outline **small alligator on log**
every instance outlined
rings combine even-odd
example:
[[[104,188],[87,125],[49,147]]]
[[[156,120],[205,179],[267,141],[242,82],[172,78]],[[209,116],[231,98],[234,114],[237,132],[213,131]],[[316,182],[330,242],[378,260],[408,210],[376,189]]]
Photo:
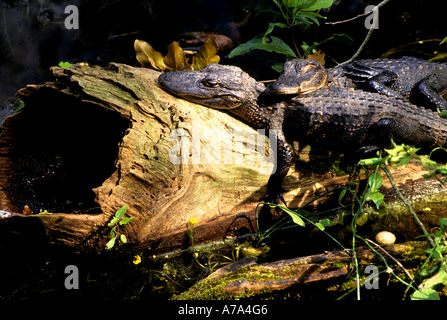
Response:
[[[299,94],[315,90],[327,85],[333,85],[382,93],[390,97],[403,98],[415,104],[428,107],[434,111],[438,110],[442,111],[447,110],[447,101],[438,94],[447,88],[447,64],[431,62],[413,57],[404,57],[399,59],[385,59],[359,60],[355,62],[326,69],[318,61],[307,59],[296,59],[285,63],[283,72],[274,84],[267,88],[269,92],[275,94]]]
[[[266,129],[269,135],[275,134],[277,142],[276,158],[276,169],[269,178],[266,195],[261,200],[277,203],[284,202],[282,182],[292,164],[292,152],[285,138],[314,145],[323,145],[331,150],[354,151],[363,156],[391,145],[391,139],[398,143],[404,142],[417,146],[430,148],[447,145],[447,120],[440,118],[435,112],[412,104],[404,100],[388,97],[382,94],[350,89],[344,87],[330,86],[285,100],[266,107],[260,106],[257,101],[265,87],[239,68],[234,66],[212,64],[199,71],[175,71],[165,73],[159,76],[159,84],[170,93],[187,100],[213,108],[227,110],[256,128]]]

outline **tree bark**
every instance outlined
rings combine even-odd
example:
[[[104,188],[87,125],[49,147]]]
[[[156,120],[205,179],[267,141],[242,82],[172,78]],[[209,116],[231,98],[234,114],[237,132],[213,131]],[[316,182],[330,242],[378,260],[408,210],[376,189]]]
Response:
[[[273,167],[272,152],[267,156],[264,136],[226,113],[178,99],[160,89],[157,83],[159,72],[113,63],[105,69],[75,65],[68,69],[56,67],[51,68],[55,81],[40,85],[29,85],[16,94],[25,102],[25,109],[4,120],[0,139],[0,209],[13,214],[0,220],[0,232],[5,239],[14,234],[14,239],[36,239],[80,250],[103,249],[111,231],[107,224],[120,207],[127,206],[126,216],[135,218],[119,230],[128,238],[127,248],[151,248],[156,252],[170,251],[191,245],[186,226],[190,218],[199,218],[199,223],[194,226],[194,238],[196,243],[223,239],[235,232],[256,232],[255,212],[260,198],[264,195],[266,184]],[[329,172],[321,174],[303,174],[292,167],[283,185],[292,191],[285,194],[286,203],[293,209],[301,206],[323,192],[345,184],[348,176],[333,177]],[[410,184],[410,194],[424,193],[420,166],[410,165],[407,171],[394,170],[396,182],[405,184],[405,180],[415,178],[420,191],[414,193]],[[328,202],[336,203],[338,194],[312,202],[311,209]],[[28,208],[34,213],[28,216]]]

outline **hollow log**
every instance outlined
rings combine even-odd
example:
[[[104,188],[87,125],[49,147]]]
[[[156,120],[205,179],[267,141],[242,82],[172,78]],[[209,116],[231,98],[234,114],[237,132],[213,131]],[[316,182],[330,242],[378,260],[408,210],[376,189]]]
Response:
[[[2,239],[28,242],[37,240],[80,250],[92,250],[103,249],[111,231],[107,224],[120,207],[127,206],[126,216],[135,218],[119,230],[127,236],[128,244],[122,248],[150,248],[157,252],[171,251],[190,245],[186,225],[191,218],[198,218],[199,222],[194,227],[195,243],[224,239],[235,231],[256,232],[255,214],[259,200],[265,193],[267,180],[275,166],[266,139],[262,134],[224,112],[208,108],[173,97],[157,86],[158,71],[112,63],[106,68],[76,65],[68,69],[56,67],[50,68],[55,80],[41,85],[29,85],[18,92],[17,96],[25,102],[25,108],[4,120],[0,138],[0,209],[4,218],[0,218],[0,232]],[[284,182],[284,187],[291,190],[284,195],[290,208],[298,208],[324,192],[346,183],[348,176],[334,176],[329,172],[318,174],[301,172],[292,167]],[[437,182],[422,179],[420,166],[414,163],[406,167],[392,170],[396,181],[406,195],[413,197],[429,195],[439,200],[444,191]],[[311,208],[330,201],[336,202],[337,194],[314,201]],[[385,183],[384,192],[391,189]]]

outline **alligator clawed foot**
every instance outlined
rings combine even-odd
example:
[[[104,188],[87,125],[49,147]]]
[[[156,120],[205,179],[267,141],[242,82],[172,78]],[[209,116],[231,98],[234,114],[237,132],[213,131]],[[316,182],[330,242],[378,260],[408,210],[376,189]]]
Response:
[[[284,191],[285,192],[286,192],[290,191],[282,188],[278,190],[273,190],[267,191],[267,192],[261,199],[261,201],[269,203],[277,204],[281,204],[282,202],[286,207],[287,205],[283,196]]]

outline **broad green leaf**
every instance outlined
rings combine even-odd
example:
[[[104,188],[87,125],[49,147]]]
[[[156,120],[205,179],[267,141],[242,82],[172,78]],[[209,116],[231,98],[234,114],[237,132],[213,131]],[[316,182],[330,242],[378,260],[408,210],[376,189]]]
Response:
[[[331,6],[332,6],[334,0],[319,0],[315,1],[306,1],[306,3],[301,7],[301,11],[316,11],[320,9],[327,8],[328,8]]]
[[[382,185],[383,181],[383,180],[382,176],[378,173],[376,171],[376,173],[368,177],[368,184],[370,187],[372,191],[378,190]]]
[[[134,217],[129,217],[122,219],[119,223],[120,225],[124,225],[131,221],[131,219],[132,221]]]
[[[134,43],[134,48],[136,52],[136,58],[142,67],[148,67],[152,66],[155,70],[172,70],[164,63],[163,56],[160,52],[154,50],[150,44],[144,41],[136,39]]]
[[[212,63],[219,63],[220,59],[219,55],[217,55],[218,49],[217,43],[214,38],[209,38],[205,43],[205,44],[201,46],[197,54],[193,56],[192,61],[192,65],[194,70],[201,70],[206,66]]]
[[[73,65],[71,63],[67,62],[65,62],[61,61],[58,65],[59,67],[64,68],[69,68]]]
[[[310,24],[303,21],[305,19],[310,20],[319,26],[319,22],[317,18],[321,18],[326,19],[326,17],[325,17],[313,12],[304,12],[306,13],[301,13],[293,17],[297,21],[305,22],[303,23]],[[296,25],[297,25],[297,23],[293,24]]]
[[[397,167],[402,166],[410,162],[411,158],[411,156],[410,155],[402,157],[402,160],[395,165],[394,167]]]
[[[116,211],[115,216],[115,218],[119,220],[120,219],[123,217],[127,209],[127,206],[124,206],[122,207]]]
[[[117,238],[113,238],[109,240],[106,245],[106,249],[110,250],[111,249],[113,248],[115,244],[115,239]]]
[[[232,50],[229,55],[229,58],[247,53],[253,50],[264,50],[270,52],[275,52],[281,54],[285,54],[297,58],[295,52],[282,40],[278,38],[273,36],[267,37],[264,44],[263,35],[259,35],[245,43],[242,44]]]
[[[424,289],[420,289],[411,294],[411,296],[410,296],[412,300],[440,300],[440,298],[438,294],[434,289],[428,288],[422,288]]]
[[[190,66],[187,61],[185,52],[183,50],[177,42],[173,41],[168,47],[168,52],[167,54],[163,59],[164,64],[173,70],[187,71],[192,70],[191,64]]]
[[[283,28],[287,28],[289,27],[285,24],[281,23],[269,23],[269,26],[267,30],[264,34],[264,38],[268,35],[273,31],[275,27]]]
[[[319,230],[324,231],[325,229],[324,225],[319,222],[315,223],[315,225]]]
[[[120,220],[115,217],[113,218],[112,219],[108,224],[108,226],[112,226],[116,224],[116,223]]]
[[[285,212],[291,216],[294,223],[300,226],[305,227],[305,223],[304,222],[298,214],[294,211],[293,211],[286,207],[281,205],[278,205],[278,207],[282,209]]]
[[[305,3],[309,1],[310,1],[314,2],[318,0],[282,0],[283,5],[287,8],[302,6]]]
[[[439,218],[440,224],[440,228],[442,232],[443,230],[443,234],[444,233],[447,227],[447,218]]]
[[[121,234],[120,237],[121,242],[123,243],[127,243],[127,239],[125,235],[123,234]]]
[[[283,70],[284,63],[280,62],[276,63],[274,63],[271,67],[273,70],[279,73],[281,73]]]
[[[378,209],[382,203],[384,198],[384,195],[382,193],[378,192],[371,192],[369,195],[370,200],[372,200]]]
[[[332,220],[326,218],[324,219],[319,220],[319,223],[326,227],[329,227],[333,225]]]

